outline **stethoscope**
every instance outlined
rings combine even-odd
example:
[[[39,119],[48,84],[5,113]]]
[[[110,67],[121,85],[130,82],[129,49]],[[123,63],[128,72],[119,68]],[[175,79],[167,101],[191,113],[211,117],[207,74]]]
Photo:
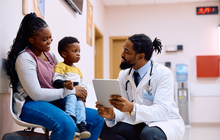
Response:
[[[151,83],[151,78],[148,82],[148,86],[147,86],[146,90],[150,96],[152,96],[152,92],[150,91],[152,91],[152,87],[150,83]],[[131,81],[127,80],[125,86],[127,96],[129,101],[133,102],[133,100],[130,100],[128,94],[127,90],[128,86],[128,83]],[[151,64],[150,75],[149,73],[150,77],[152,74],[153,64],[151,60]],[[129,75],[130,75],[132,68],[131,68],[128,74]]]

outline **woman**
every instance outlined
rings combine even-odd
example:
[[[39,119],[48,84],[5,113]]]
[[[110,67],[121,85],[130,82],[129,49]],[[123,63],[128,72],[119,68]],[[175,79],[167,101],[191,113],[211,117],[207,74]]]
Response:
[[[52,84],[52,80],[54,72],[54,67],[57,61],[53,53],[49,52],[51,42],[53,41],[51,33],[49,28],[46,22],[42,18],[37,17],[35,13],[31,13],[26,15],[23,19],[21,23],[16,37],[10,50],[8,54],[8,58],[6,62],[6,70],[7,74],[10,78],[13,89],[15,102],[14,106],[14,110],[17,116],[21,118],[21,120],[43,126],[52,132],[50,136],[50,140],[73,140],[76,129],[76,125],[73,119],[63,111],[64,103],[64,99],[62,99],[73,92],[65,88],[57,89],[53,88]],[[103,118],[99,116],[96,110],[92,109],[86,108],[86,116],[87,128],[91,134],[90,140],[97,140],[101,131],[104,122]],[[75,89],[75,93],[80,93],[85,92],[83,87],[79,87]]]

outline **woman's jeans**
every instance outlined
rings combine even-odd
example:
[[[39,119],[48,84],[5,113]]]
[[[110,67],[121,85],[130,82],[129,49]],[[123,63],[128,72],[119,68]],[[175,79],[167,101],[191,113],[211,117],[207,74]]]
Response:
[[[42,101],[34,101],[29,98],[27,98],[25,103],[22,108],[22,111],[20,117],[23,121],[35,124],[41,125],[48,129],[50,131],[52,131],[50,138],[52,140],[73,140],[75,133],[76,129],[76,125],[73,119],[66,113],[62,110],[65,108],[65,104],[64,99],[61,99],[50,103]],[[86,140],[97,140],[101,132],[104,123],[104,119],[98,115],[98,114],[97,110],[88,108],[86,108],[86,120],[87,126],[86,124],[87,130],[91,132],[91,137]]]

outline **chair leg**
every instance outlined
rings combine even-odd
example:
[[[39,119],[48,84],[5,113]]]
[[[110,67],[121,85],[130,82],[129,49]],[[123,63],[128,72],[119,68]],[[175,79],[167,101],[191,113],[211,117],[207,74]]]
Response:
[[[45,129],[45,136],[46,134],[49,140],[49,130],[47,129]]]

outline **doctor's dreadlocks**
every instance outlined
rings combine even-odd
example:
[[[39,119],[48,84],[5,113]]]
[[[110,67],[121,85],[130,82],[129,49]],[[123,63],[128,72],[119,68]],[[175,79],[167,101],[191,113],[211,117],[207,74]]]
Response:
[[[133,50],[134,48],[135,52],[141,54],[139,53],[144,53],[145,55],[145,59],[149,61],[152,56],[153,51],[157,52],[158,53],[156,54],[161,53],[162,47],[163,47],[160,40],[156,38],[155,38],[153,42],[152,41],[149,37],[144,34],[136,34],[128,38],[133,44]]]

